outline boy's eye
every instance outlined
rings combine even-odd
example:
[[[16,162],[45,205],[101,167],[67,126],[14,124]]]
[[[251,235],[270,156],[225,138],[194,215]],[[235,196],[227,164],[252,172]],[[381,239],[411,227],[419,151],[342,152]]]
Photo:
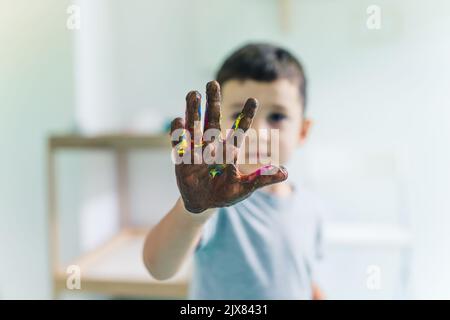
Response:
[[[287,118],[286,115],[285,115],[281,113],[271,113],[270,115],[269,113],[268,120],[269,122],[276,123],[280,122],[286,119]]]

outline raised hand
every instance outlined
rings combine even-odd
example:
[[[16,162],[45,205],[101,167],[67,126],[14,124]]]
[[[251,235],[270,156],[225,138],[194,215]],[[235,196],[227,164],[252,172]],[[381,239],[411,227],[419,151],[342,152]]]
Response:
[[[201,95],[196,91],[189,92],[186,97],[186,109],[185,120],[177,118],[172,121],[171,130],[173,150],[174,154],[188,161],[175,164],[176,180],[186,209],[193,213],[199,213],[207,209],[230,206],[248,197],[252,192],[261,187],[287,180],[287,172],[284,168],[280,168],[270,165],[263,167],[252,173],[247,175],[240,173],[236,166],[240,145],[244,137],[232,134],[240,129],[243,134],[249,129],[258,106],[256,99],[251,98],[246,101],[242,111],[236,120],[229,136],[224,139],[220,133],[221,105],[220,85],[215,81],[210,81],[206,87],[206,94],[207,100],[205,114],[204,131],[201,127]],[[214,156],[222,155],[222,161],[211,161],[211,159],[205,159],[205,154]],[[268,170],[272,174],[265,174]]]

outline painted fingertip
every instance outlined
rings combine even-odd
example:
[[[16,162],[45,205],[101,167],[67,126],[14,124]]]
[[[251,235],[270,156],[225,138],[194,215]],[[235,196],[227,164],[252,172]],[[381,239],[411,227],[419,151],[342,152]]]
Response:
[[[186,101],[200,100],[201,98],[201,94],[197,91],[194,90],[189,92],[188,93],[186,96]]]
[[[246,104],[251,107],[253,108],[257,108],[258,106],[258,100],[255,98],[248,98]]]
[[[171,123],[170,129],[170,133],[171,133],[175,130],[184,128],[183,118],[177,117]]]
[[[211,102],[220,102],[221,98],[220,86],[218,82],[216,81],[211,81],[207,83],[206,90],[207,100]]]
[[[206,86],[206,92],[209,93],[216,93],[220,90],[220,86],[218,82],[215,80],[211,80],[213,81],[209,81]]]
[[[249,98],[246,102],[242,111],[247,117],[252,118],[254,117],[257,111],[258,107],[258,103],[256,99],[254,98]]]
[[[282,181],[286,180],[288,177],[288,172],[286,168],[287,167],[281,166],[279,166],[279,170],[283,177]]]

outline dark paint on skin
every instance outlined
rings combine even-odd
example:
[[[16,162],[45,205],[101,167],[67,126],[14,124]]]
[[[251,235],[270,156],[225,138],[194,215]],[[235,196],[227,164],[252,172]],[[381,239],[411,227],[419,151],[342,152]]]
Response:
[[[198,164],[189,164],[183,163],[175,165],[175,169],[177,184],[186,209],[193,213],[200,213],[211,208],[226,207],[236,204],[251,195],[253,191],[264,186],[280,182],[286,180],[288,175],[284,168],[278,168],[275,174],[269,175],[261,174],[273,167],[258,170],[248,175],[241,174],[236,166],[237,157],[239,149],[234,140],[224,139],[220,136],[219,141],[209,147],[212,148],[219,146],[223,150],[231,150],[234,161],[232,164],[217,164],[213,165],[204,163]],[[202,129],[194,126],[195,121],[201,121],[201,115],[199,111],[201,100],[200,93],[191,90],[186,97],[186,107],[185,120],[178,118],[172,120],[171,131],[184,128],[189,131],[193,138],[195,133],[202,138]],[[220,129],[221,107],[221,95],[219,83],[211,80],[206,87],[206,104],[204,129]],[[242,109],[242,115],[237,126],[245,132],[250,128],[252,120],[256,112],[258,103],[255,99],[249,98]],[[184,152],[190,153],[191,159],[203,155],[199,153],[195,154],[194,144],[201,145],[202,151],[214,141],[195,141],[191,138],[191,143],[187,143],[188,148]],[[172,146],[176,147],[178,143],[174,142]],[[219,170],[216,174],[211,170]],[[227,159],[226,154],[222,159]]]

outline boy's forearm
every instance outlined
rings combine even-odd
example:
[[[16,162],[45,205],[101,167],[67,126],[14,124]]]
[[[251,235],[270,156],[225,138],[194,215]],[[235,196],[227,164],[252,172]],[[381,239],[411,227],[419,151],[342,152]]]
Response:
[[[191,213],[184,208],[183,202],[180,198],[172,209],[166,215],[148,234],[145,241],[143,255],[145,266],[155,279],[161,280],[168,279],[176,273],[187,257],[194,249],[199,240],[203,226],[216,209],[211,209],[198,214]]]

